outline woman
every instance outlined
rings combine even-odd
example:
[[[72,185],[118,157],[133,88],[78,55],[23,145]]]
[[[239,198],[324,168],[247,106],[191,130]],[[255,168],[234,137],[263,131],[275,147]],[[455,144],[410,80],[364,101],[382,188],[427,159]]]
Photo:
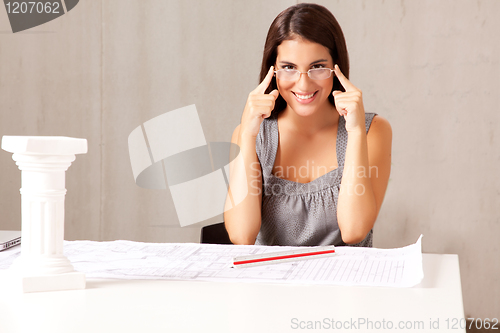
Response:
[[[348,80],[349,66],[347,50],[342,30],[333,15],[323,6],[302,3],[287,9],[278,15],[270,26],[265,45],[259,86],[250,93],[239,125],[234,130],[232,141],[240,147],[240,157],[231,164],[229,193],[224,216],[226,228],[232,242],[238,244],[289,245],[295,246],[342,245],[372,246],[372,229],[384,198],[390,172],[392,132],[387,120],[372,113],[365,113],[361,91]]]

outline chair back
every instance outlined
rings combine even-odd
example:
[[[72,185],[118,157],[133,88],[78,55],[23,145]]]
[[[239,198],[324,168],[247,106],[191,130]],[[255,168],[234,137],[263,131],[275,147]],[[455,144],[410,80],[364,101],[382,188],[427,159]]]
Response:
[[[232,244],[232,243],[226,230],[223,222],[219,223],[202,227],[201,232],[200,243],[211,244]]]

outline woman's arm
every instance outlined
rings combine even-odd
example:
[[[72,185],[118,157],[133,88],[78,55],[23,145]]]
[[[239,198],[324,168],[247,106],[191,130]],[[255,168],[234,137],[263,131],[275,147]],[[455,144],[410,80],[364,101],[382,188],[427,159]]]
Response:
[[[384,197],[390,173],[391,160],[392,130],[387,120],[378,116],[374,116],[368,135],[366,134],[364,109],[362,101],[362,93],[344,77],[336,66],[336,74],[346,91],[345,93],[339,92],[333,92],[337,109],[341,115],[345,116],[348,136],[343,175],[338,201],[337,218],[343,241],[349,244],[353,244],[362,241],[373,227]]]
[[[238,125],[233,133],[231,142],[237,144],[240,148],[240,155],[230,163],[230,175],[229,186],[224,215],[225,226],[233,244],[254,244],[261,225],[262,176],[260,164],[257,157],[255,145],[255,139],[249,138],[241,137],[240,132],[240,125]]]
[[[274,74],[272,65],[267,75],[255,90],[250,93],[243,113],[241,123],[233,132],[232,141],[240,147],[240,154],[230,164],[230,176],[228,194],[224,211],[225,226],[231,241],[235,244],[254,244],[261,225],[262,176],[261,167],[256,152],[256,139],[263,119],[269,117],[275,105],[275,101],[279,94],[278,90],[274,90],[269,94],[264,94]]]
[[[380,116],[374,116],[368,135],[361,133],[349,133],[342,182],[338,202],[337,219],[344,243],[353,244],[362,241],[373,227],[382,203],[386,190],[390,173],[392,132],[389,122]]]

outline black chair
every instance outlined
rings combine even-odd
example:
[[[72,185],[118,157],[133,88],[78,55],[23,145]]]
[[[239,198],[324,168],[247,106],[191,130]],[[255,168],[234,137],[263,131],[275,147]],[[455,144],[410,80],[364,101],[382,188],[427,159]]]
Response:
[[[232,243],[226,230],[223,222],[219,223],[202,227],[201,232],[200,243],[213,244],[232,244]]]

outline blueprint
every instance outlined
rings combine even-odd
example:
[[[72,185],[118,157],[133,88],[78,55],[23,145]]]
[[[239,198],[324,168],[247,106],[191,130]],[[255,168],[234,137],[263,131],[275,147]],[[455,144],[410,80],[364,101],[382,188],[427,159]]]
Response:
[[[328,257],[242,268],[231,268],[234,257],[298,249],[294,247],[280,247],[245,245],[227,245],[180,243],[144,243],[128,241],[97,242],[93,241],[64,241],[64,252],[77,271],[84,272],[88,278],[141,279],[159,279],[249,282],[297,283],[366,286],[409,287],[417,284],[423,279],[421,236],[416,243],[402,248],[392,249],[385,249],[354,247],[335,247],[336,254]],[[20,255],[20,246],[0,253],[0,271],[8,268],[14,259]]]

